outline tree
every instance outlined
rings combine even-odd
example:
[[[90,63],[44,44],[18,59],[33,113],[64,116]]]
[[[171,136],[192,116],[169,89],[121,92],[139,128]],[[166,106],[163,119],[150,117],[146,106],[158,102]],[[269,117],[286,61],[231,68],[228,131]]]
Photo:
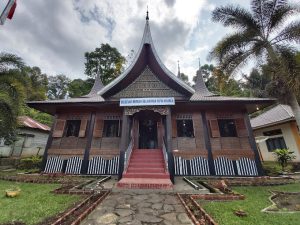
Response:
[[[0,73],[2,73],[11,69],[17,69],[21,70],[25,65],[22,59],[19,57],[13,54],[2,52],[0,54]]]
[[[218,94],[226,96],[244,96],[245,94],[242,90],[240,82],[224,74],[221,70],[217,68],[212,64],[206,64],[202,66],[201,67],[202,75],[204,79],[206,86],[208,90],[216,94]],[[196,82],[196,80],[197,76],[193,76],[193,81]]]
[[[295,157],[294,152],[290,151],[287,149],[277,149],[273,152],[276,157],[276,158],[278,162],[281,166],[282,167],[282,171],[284,172],[286,167],[288,163],[289,162],[293,160],[296,156]]]
[[[101,74],[101,79],[103,84],[105,85],[107,84],[114,79],[121,73],[125,59],[119,52],[116,48],[112,47],[108,44],[101,44],[100,48],[96,48],[95,51],[91,52],[86,52],[85,55],[86,60],[85,67],[85,73],[90,77],[95,78],[98,72]]]
[[[251,0],[251,12],[238,6],[233,6],[217,7],[212,14],[212,19],[217,22],[221,22],[224,26],[234,28],[236,32],[219,41],[210,54],[210,58],[216,60],[224,72],[230,74],[234,73],[239,68],[246,64],[251,59],[255,58],[260,61],[264,60],[272,64],[274,71],[272,75],[272,81],[276,84],[281,83],[276,88],[285,88],[289,96],[289,103],[294,113],[298,125],[300,128],[300,108],[296,96],[294,92],[299,89],[299,67],[295,59],[295,50],[290,44],[300,42],[300,21],[286,21],[290,16],[299,14],[298,6],[293,6],[288,3],[288,0]]]
[[[187,84],[191,86],[190,81],[189,83],[189,79],[187,75],[183,73],[180,73],[180,79],[186,83]]]
[[[73,98],[74,97],[78,97],[86,95],[89,93],[94,83],[94,79],[90,79],[92,78],[85,80],[79,79],[75,79],[69,83],[68,87],[69,95],[69,96]]]
[[[251,97],[268,97],[269,95],[266,89],[267,85],[271,82],[271,77],[269,73],[267,72],[267,68],[266,66],[262,66],[262,72],[257,69],[252,69],[252,70],[249,75],[250,76],[243,75],[243,77],[245,80],[245,81],[242,85],[250,94]]]
[[[64,75],[58,75],[56,76],[49,76],[48,79],[48,92],[47,94],[49,99],[63,99],[65,98],[68,91],[68,86],[71,81],[71,80]]]
[[[48,80],[47,75],[42,73],[40,68],[38,67],[31,67],[27,66],[23,69],[24,75],[28,81],[27,84],[27,100],[30,101],[41,100],[45,100],[47,96],[47,92]]]
[[[21,107],[24,103],[26,91],[25,90],[24,80],[22,76],[21,71],[24,65],[22,59],[14,55],[6,53],[0,53],[0,138],[4,138],[7,143],[14,141],[16,137],[17,118],[20,114]]]

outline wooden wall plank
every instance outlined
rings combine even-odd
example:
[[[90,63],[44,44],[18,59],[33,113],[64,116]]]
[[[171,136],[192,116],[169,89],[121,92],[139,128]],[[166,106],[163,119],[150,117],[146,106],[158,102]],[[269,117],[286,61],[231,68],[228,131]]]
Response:
[[[51,136],[56,137],[62,137],[63,135],[66,122],[66,120],[61,119],[57,119],[55,125],[55,129],[54,127],[53,135]]]

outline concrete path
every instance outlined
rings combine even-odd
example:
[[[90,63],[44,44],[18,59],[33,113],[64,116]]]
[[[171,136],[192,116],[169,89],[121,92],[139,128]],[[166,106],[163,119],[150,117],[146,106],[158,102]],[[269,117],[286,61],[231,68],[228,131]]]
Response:
[[[138,193],[133,190],[128,191],[124,191],[118,192],[113,192],[100,204],[97,207],[80,225],[100,225],[104,224],[129,225],[151,225],[178,225],[193,224],[187,215],[184,208],[177,197],[174,193],[152,193],[150,190],[140,191]]]

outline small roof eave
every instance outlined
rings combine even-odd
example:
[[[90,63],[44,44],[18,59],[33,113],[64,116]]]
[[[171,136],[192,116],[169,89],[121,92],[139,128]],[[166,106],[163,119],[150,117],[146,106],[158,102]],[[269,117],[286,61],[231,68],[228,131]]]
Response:
[[[165,66],[160,59],[155,49],[153,41],[151,35],[149,22],[150,21],[146,20],[146,24],[144,30],[143,37],[138,51],[135,56],[133,61],[129,67],[120,75],[107,85],[103,88],[96,94],[101,95],[103,95],[112,88],[125,78],[127,75],[133,68],[137,62],[140,54],[141,54],[144,45],[147,44],[151,45],[152,50],[155,58],[166,75],[187,91],[192,94],[195,92],[194,89],[181,80],[165,67]]]
[[[295,119],[294,118],[290,118],[288,119],[287,119],[279,121],[273,122],[266,124],[258,126],[252,126],[253,130],[256,130],[269,127],[274,126],[282,125],[283,124],[288,122],[295,121]]]

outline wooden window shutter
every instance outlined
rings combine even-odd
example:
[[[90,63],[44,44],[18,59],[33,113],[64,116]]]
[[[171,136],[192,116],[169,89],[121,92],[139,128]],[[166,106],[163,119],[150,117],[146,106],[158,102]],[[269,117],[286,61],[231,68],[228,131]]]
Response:
[[[176,138],[177,136],[177,126],[176,117],[174,116],[172,116],[172,138]]]
[[[94,126],[93,137],[102,137],[103,129],[104,122],[103,119],[96,119],[96,122]]]
[[[215,138],[216,137],[220,137],[220,133],[219,129],[218,120],[216,119],[212,119],[214,120],[209,120],[210,128],[211,132],[211,136]]]
[[[238,137],[246,137],[248,136],[248,132],[247,128],[245,124],[244,118],[237,118],[236,120],[235,118],[235,123],[237,131]]]
[[[54,128],[53,135],[51,136],[56,137],[62,137],[63,135],[66,122],[66,120],[58,119],[57,118],[56,123]]]
[[[81,122],[80,126],[79,137],[85,137],[86,133],[86,131],[88,120],[86,119],[82,119]]]

